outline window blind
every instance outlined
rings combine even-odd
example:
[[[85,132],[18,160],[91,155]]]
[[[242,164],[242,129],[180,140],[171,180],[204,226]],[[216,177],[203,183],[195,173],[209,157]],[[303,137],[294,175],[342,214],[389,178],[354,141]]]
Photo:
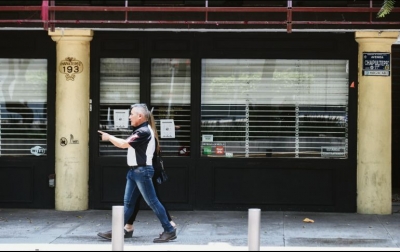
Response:
[[[129,58],[104,58],[100,60],[100,100],[101,104],[110,104],[115,103],[122,104],[122,103],[130,105],[136,101],[140,101],[140,84],[140,63],[139,59]]]
[[[190,156],[190,119],[191,111],[190,107],[191,93],[191,64],[190,59],[168,58],[157,58],[152,60],[151,71],[151,103],[154,108],[154,115],[160,138],[160,145],[164,156]],[[174,136],[170,137],[162,133],[167,130],[162,128],[163,120],[173,120],[174,126]]]
[[[100,104],[99,129],[120,138],[127,138],[132,132],[129,120],[129,110],[131,105],[140,101],[140,60],[136,58],[102,58],[100,61]],[[117,148],[107,141],[106,142],[100,141],[99,148],[99,156],[126,156],[126,150]]]
[[[47,59],[0,59],[0,60],[0,156],[46,156],[47,148]]]
[[[284,157],[347,158],[348,136],[347,116],[348,112],[348,60],[285,60],[275,59],[271,60],[255,59],[203,59],[202,64],[202,122],[201,133],[204,137],[202,144],[202,155],[210,157]]]

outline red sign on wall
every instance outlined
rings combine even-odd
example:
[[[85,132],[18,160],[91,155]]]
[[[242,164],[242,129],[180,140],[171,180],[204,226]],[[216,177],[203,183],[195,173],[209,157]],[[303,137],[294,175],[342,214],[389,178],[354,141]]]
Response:
[[[224,155],[225,153],[225,151],[224,146],[216,146],[215,149],[216,154],[219,155]]]

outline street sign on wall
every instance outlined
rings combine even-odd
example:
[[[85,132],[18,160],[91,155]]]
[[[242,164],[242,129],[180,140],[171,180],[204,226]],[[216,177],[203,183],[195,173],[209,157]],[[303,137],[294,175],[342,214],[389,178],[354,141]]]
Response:
[[[390,53],[363,53],[363,68],[362,75],[365,76],[390,76]]]

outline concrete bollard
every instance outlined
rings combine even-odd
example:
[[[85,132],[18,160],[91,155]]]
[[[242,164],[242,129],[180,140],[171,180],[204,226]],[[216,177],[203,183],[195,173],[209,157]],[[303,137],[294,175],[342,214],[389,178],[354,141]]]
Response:
[[[124,249],[124,206],[113,206],[112,209],[112,251],[123,251]]]
[[[261,210],[259,209],[249,209],[248,216],[248,245],[249,251],[259,251],[260,249],[260,232]]]

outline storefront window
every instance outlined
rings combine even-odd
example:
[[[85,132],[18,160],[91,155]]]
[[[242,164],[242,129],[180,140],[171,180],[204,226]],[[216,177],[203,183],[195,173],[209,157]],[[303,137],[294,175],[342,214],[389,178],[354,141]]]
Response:
[[[191,68],[191,64],[190,59],[162,58],[164,59],[152,59],[151,68],[151,106],[154,107],[153,114],[154,114],[160,139],[160,145],[162,149],[163,156],[190,156],[190,120]]]
[[[100,105],[99,128],[100,129],[119,138],[127,138],[132,132],[129,120],[130,107],[132,104],[140,102],[140,60],[135,58],[104,58],[100,60]],[[100,156],[126,156],[126,150],[115,148],[109,141],[100,141],[99,148]]]
[[[201,153],[202,157],[242,157],[246,158],[269,157],[302,158],[348,158],[348,60],[280,60],[244,59],[203,59],[202,64]]]
[[[0,156],[47,156],[47,59],[0,59]]]

